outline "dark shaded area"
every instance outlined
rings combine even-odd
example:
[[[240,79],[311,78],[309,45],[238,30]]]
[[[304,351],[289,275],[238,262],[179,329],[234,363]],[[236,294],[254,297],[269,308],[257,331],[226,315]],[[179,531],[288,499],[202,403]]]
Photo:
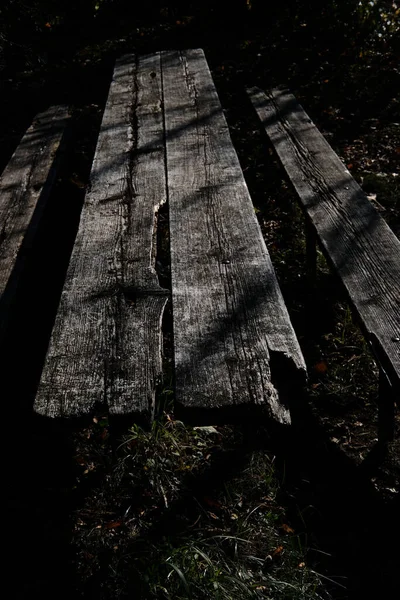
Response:
[[[71,424],[53,423],[52,427],[38,419],[33,421],[27,431],[18,424],[18,435],[23,437],[18,446],[26,452],[17,464],[15,452],[12,462],[17,481],[12,490],[11,521],[6,524],[6,531],[10,530],[11,538],[6,537],[8,549],[7,572],[13,579],[13,598],[29,598],[36,593],[47,599],[56,595],[62,598],[97,597],[101,599],[114,598],[118,584],[120,597],[150,598],[149,583],[143,576],[152,563],[156,566],[162,558],[161,549],[167,538],[172,547],[188,534],[201,509],[208,510],[207,498],[214,498],[232,478],[248,470],[251,451],[258,450],[276,454],[278,474],[283,483],[279,500],[286,508],[287,517],[305,545],[309,547],[308,565],[327,577],[326,586],[334,599],[362,598],[369,593],[395,596],[398,589],[397,566],[400,559],[398,548],[389,543],[399,534],[398,505],[385,503],[368,480],[368,471],[359,468],[321,433],[321,429],[306,412],[306,406],[299,404],[301,416],[293,430],[273,429],[259,420],[256,428],[253,422],[238,427],[235,444],[213,454],[206,469],[197,478],[188,473],[178,499],[166,508],[154,507],[152,516],[153,524],[125,544],[116,573],[114,551],[107,543],[99,550],[94,573],[85,577],[85,570],[93,567],[93,554],[85,555],[84,538],[79,538],[74,510],[81,515],[86,496],[113,472],[112,458],[98,464],[96,470],[84,480],[77,461],[76,431],[90,431],[90,419]],[[141,485],[132,489],[132,496],[121,503],[117,496],[108,520],[123,523],[126,510],[131,515],[141,511],[146,500],[146,474]],[[96,514],[87,514],[93,528],[100,527]],[[100,444],[92,433],[91,444]],[[79,559],[76,554],[79,539]]]
[[[67,424],[32,418],[29,411],[42,365],[76,231],[115,57],[127,52],[145,53],[170,48],[202,47],[206,52],[255,204],[270,221],[284,217],[279,239],[268,239],[272,255],[280,258],[286,230],[289,246],[293,235],[290,199],[284,189],[279,208],[274,199],[281,184],[280,171],[269,166],[268,177],[259,178],[260,164],[269,153],[253,132],[257,127],[244,93],[244,86],[286,84],[298,95],[319,127],[330,132],[330,142],[341,148],[373,126],[383,128],[400,120],[399,103],[394,94],[400,82],[396,59],[400,49],[399,32],[386,40],[373,36],[378,24],[374,15],[362,21],[357,15],[357,2],[303,2],[292,0],[275,7],[261,1],[232,3],[229,12],[212,2],[136,3],[125,0],[104,0],[95,11],[93,2],[38,0],[29,4],[7,0],[1,6],[0,45],[0,171],[4,167],[34,115],[51,104],[66,103],[73,108],[73,127],[71,152],[42,226],[42,232],[17,304],[9,338],[1,355],[4,445],[3,460],[7,501],[5,546],[10,564],[5,568],[12,598],[51,597],[115,598],[100,575],[84,587],[76,576],[73,538],[73,510],[81,505],[88,490],[109,473],[118,439],[112,438],[108,458],[85,484],[77,483],[76,433],[86,427],[86,421]],[[194,503],[244,465],[249,448],[258,445],[277,454],[285,484],[282,502],[290,507],[294,524],[334,558],[315,559],[323,573],[345,577],[346,591],[332,584],[331,594],[336,598],[362,598],[369,595],[397,597],[399,552],[392,542],[399,535],[398,495],[380,495],[370,482],[381,459],[379,447],[358,467],[321,430],[300,399],[294,435],[261,431],[256,436],[250,424],[246,441],[225,456],[218,457],[204,477],[188,486],[187,493],[156,522],[149,536],[156,542],[167,534],[173,538],[188,523]],[[308,316],[304,309],[307,293],[300,253],[292,253],[285,264],[276,264],[284,294],[309,364],[319,364],[321,348],[311,341],[324,339],[334,318],[332,301],[341,296],[334,279],[324,272],[319,274],[319,291]],[[333,412],[348,414],[343,402],[321,392],[318,400]],[[394,170],[398,156],[396,143],[387,139],[387,170]],[[129,583],[128,592],[146,598],[145,583],[134,576]],[[167,286],[169,274],[164,250],[159,252],[159,279]],[[388,218],[394,229],[399,218],[395,205]],[[171,319],[166,315],[166,340],[171,336]],[[107,570],[110,558],[104,553],[101,574]],[[140,539],[132,547],[133,554],[142,552]],[[365,408],[353,398],[355,413]],[[115,424],[117,438],[122,427]],[[161,210],[159,221],[167,218]]]
[[[396,573],[400,559],[400,554],[395,550],[379,558],[376,549],[388,546],[391,535],[397,535],[399,531],[398,513],[398,503],[394,500],[390,503],[385,502],[369,479],[374,472],[373,460],[368,466],[367,461],[362,466],[356,467],[354,461],[344,454],[335,443],[325,437],[318,421],[314,421],[311,415],[304,406],[297,424],[304,424],[296,430],[291,444],[285,444],[278,455],[286,459],[284,463],[285,477],[284,493],[298,518],[307,524],[307,530],[311,537],[306,542],[318,553],[318,548],[332,555],[321,559],[327,570],[321,571],[343,587],[327,582],[328,589],[334,598],[362,598],[371,593],[375,595],[385,594],[395,596],[399,588]],[[376,460],[379,450],[377,446],[374,451]],[[382,460],[382,453],[377,461]],[[373,555],[376,560],[370,560]]]

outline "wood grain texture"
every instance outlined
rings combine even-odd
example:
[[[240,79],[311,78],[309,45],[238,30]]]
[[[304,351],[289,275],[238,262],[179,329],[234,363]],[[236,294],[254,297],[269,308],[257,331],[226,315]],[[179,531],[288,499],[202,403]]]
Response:
[[[287,379],[305,379],[305,366],[255,214],[214,85],[203,53],[200,49],[191,51],[162,53],[162,73],[165,111],[167,175],[170,222],[172,290],[176,387],[176,402],[186,417],[201,420],[228,419],[232,416],[243,416],[255,407],[264,407],[278,422],[287,423],[290,419],[288,409],[280,400],[278,391],[273,382],[274,370],[277,365]]]
[[[314,226],[322,248],[343,282],[351,302],[357,313],[367,339],[370,343],[381,367],[385,371],[396,391],[397,401],[400,397],[400,242],[370,202],[341,161],[292,95],[284,90],[274,89],[266,94],[254,87],[249,92],[250,98],[267,134],[270,139]]]
[[[155,389],[161,374],[161,320],[168,292],[160,287],[155,269],[155,228],[157,207],[166,200],[165,165],[160,64],[159,54],[136,60],[131,56],[124,57],[117,62],[101,127],[91,175],[91,186],[85,200],[78,232],[35,404],[35,411],[46,416],[77,416],[89,412],[96,403],[107,403],[112,414],[133,413],[139,418],[151,420],[154,408]]]
[[[31,126],[27,131],[0,178],[0,338],[7,324],[9,311],[12,306],[24,266],[35,238],[42,215],[49,199],[58,169],[63,137],[69,117],[67,107],[63,106],[55,106],[36,116]]]

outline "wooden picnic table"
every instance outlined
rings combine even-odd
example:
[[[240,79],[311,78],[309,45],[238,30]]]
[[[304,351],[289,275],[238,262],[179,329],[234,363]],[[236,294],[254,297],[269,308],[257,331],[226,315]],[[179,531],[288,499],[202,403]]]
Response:
[[[262,410],[282,424],[291,422],[285,394],[305,381],[305,364],[266,247],[203,51],[163,52],[141,57],[126,56],[117,61],[103,118],[84,207],[34,407],[37,413],[50,417],[72,417],[90,413],[98,403],[107,406],[111,414],[132,414],[149,422],[153,416],[156,390],[162,375],[162,318],[167,301],[172,300],[176,407],[189,419],[197,422],[236,419]],[[171,290],[161,287],[156,269],[158,209],[168,203],[171,265]]]

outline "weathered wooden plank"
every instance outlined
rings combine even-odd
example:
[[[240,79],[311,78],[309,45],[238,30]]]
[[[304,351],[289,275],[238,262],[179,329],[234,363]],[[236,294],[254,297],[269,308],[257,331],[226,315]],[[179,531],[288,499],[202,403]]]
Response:
[[[396,396],[400,398],[400,242],[376,210],[335,153],[293,96],[285,90],[275,89],[265,94],[256,87],[248,91],[252,103],[268,135],[314,226],[322,248],[342,280],[352,304],[357,312],[366,337],[373,349],[380,365],[397,391]]]
[[[102,123],[91,175],[91,187],[85,199],[81,220],[35,404],[35,410],[50,417],[80,415],[89,412],[97,402],[107,403],[112,414],[133,413],[144,419],[151,419],[154,407],[155,388],[161,373],[161,320],[168,293],[159,286],[155,268],[155,217],[158,206],[166,200],[164,137],[161,98],[160,56],[142,57],[137,64],[133,56],[124,57],[117,62]]]
[[[0,334],[5,329],[24,266],[35,238],[40,220],[49,198],[56,177],[63,136],[69,116],[66,106],[55,106],[36,116],[31,126],[27,131],[0,178]]]
[[[219,419],[242,415],[256,406],[264,406],[278,422],[288,423],[290,417],[286,406],[280,402],[279,394],[273,383],[274,369],[278,361],[287,379],[306,376],[304,361],[285,306],[251,201],[212,79],[203,53],[200,49],[191,51],[162,53],[162,68],[165,114],[168,197],[169,201],[174,342],[176,378],[176,401],[188,418],[207,420]]]

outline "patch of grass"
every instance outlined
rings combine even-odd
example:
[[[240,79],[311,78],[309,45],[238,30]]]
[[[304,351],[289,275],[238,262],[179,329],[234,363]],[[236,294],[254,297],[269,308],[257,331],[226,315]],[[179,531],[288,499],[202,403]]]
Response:
[[[165,413],[148,432],[135,424],[119,447],[117,464],[98,488],[93,490],[75,516],[76,520],[74,543],[78,551],[78,567],[81,579],[90,592],[104,597],[123,598],[135,593],[139,598],[172,598],[177,599],[318,598],[325,597],[321,579],[308,563],[307,552],[300,538],[287,521],[284,509],[277,501],[279,487],[274,468],[274,458],[263,450],[250,448],[242,431],[232,427],[189,427]]]

